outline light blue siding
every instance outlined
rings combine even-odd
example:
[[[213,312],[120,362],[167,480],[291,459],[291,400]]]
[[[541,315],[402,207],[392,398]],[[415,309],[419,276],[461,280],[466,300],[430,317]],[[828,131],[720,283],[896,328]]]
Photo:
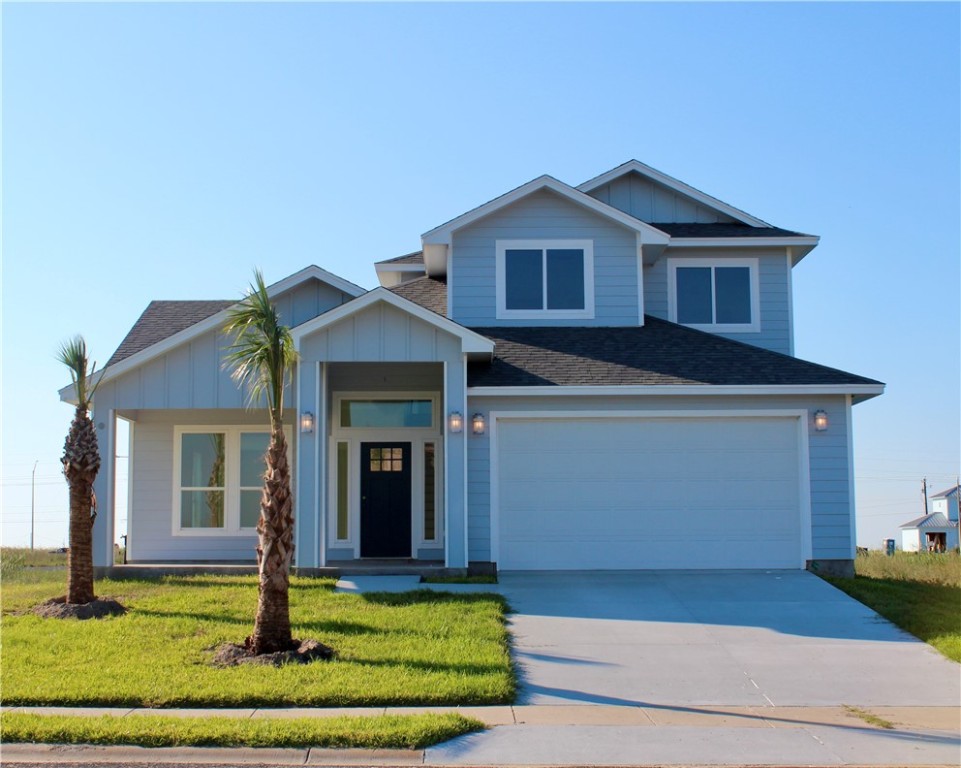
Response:
[[[667,187],[631,172],[589,192],[591,196],[648,223],[727,223],[735,220]]]
[[[668,320],[668,259],[695,258],[717,259],[720,263],[725,257],[758,259],[758,273],[761,331],[748,333],[717,333],[717,335],[786,354],[792,354],[793,322],[790,297],[790,283],[788,262],[786,252],[773,250],[698,249],[668,250],[655,264],[644,268],[644,291],[645,313],[663,319]]]
[[[636,236],[633,231],[546,190],[541,190],[453,234],[451,271],[448,280],[451,297],[452,319],[466,326],[545,325],[568,325],[622,326],[638,324],[638,262]],[[586,239],[593,241],[595,298],[595,318],[580,320],[496,320],[495,244],[498,239]]]
[[[678,397],[653,396],[649,397],[524,397],[470,398],[469,412],[539,411],[562,412],[581,411],[634,411],[638,414],[670,410],[787,410],[806,409],[810,414],[819,409],[827,411],[830,425],[826,432],[816,432],[808,421],[811,518],[811,535],[813,559],[851,559],[854,555],[854,542],[852,538],[853,490],[849,484],[848,445],[850,426],[846,422],[845,399],[841,396],[809,398],[791,397]],[[468,462],[469,556],[470,561],[489,561],[491,552],[490,531],[490,441],[489,434],[470,437]]]

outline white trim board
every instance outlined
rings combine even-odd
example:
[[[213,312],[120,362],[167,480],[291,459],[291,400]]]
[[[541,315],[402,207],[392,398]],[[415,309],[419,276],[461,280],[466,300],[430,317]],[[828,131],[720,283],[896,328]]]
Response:
[[[490,475],[490,546],[492,562],[499,563],[500,531],[498,440],[498,425],[500,421],[521,420],[545,420],[560,421],[583,420],[643,420],[689,418],[722,421],[726,419],[792,419],[796,421],[798,445],[798,503],[800,518],[800,547],[798,568],[802,570],[813,557],[812,518],[810,484],[809,410],[805,409],[739,409],[735,410],[681,410],[659,411],[640,414],[636,411],[612,410],[558,412],[554,411],[490,411],[488,419],[489,427]]]

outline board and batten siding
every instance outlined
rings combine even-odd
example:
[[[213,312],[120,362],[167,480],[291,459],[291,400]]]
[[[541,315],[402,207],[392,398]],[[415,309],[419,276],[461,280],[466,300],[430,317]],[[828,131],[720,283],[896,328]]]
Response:
[[[793,354],[793,326],[790,279],[788,259],[784,250],[734,249],[669,249],[654,264],[644,268],[644,291],[645,313],[665,320],[669,320],[668,271],[668,259],[680,260],[686,258],[717,260],[721,264],[724,258],[757,258],[760,313],[760,330],[756,332],[734,333],[713,332],[720,336],[789,355]]]
[[[830,426],[825,432],[816,432],[808,420],[812,543],[813,559],[852,559],[854,555],[852,489],[849,484],[848,443],[850,433],[845,399],[842,395],[806,398],[769,396],[752,398],[736,396],[714,397],[687,396],[681,397],[652,396],[646,397],[525,397],[469,397],[469,412],[556,412],[559,417],[570,411],[634,411],[638,417],[661,411],[786,410],[806,409],[810,414],[819,409],[826,410]],[[489,431],[483,435],[470,435],[468,443],[468,500],[469,560],[487,562],[491,556],[491,531],[490,440]]]
[[[615,179],[589,192],[592,197],[648,223],[731,223],[734,219],[697,202],[692,199],[669,188],[635,173],[631,172]]]
[[[324,511],[327,507],[327,437],[330,432],[330,400],[335,391],[362,385],[365,390],[376,375],[395,379],[397,390],[438,389],[447,397],[441,408],[442,419],[452,410],[467,414],[465,359],[460,338],[385,302],[376,303],[331,325],[304,336],[300,345],[301,359],[299,375],[302,383],[300,409],[323,415],[310,440],[302,435],[299,467],[302,480],[301,495],[307,503],[316,505],[308,523],[301,528],[299,565],[311,567],[345,556],[346,552],[333,547],[313,547],[313,542],[325,541],[327,524]],[[465,446],[467,429],[460,434],[444,434],[446,504],[445,511],[446,556],[449,567],[465,567],[467,561]],[[320,392],[326,393],[327,403],[322,405],[316,399]],[[406,380],[398,373],[406,368],[412,376]],[[425,551],[418,554],[439,555],[440,550]],[[315,466],[324,467],[323,471],[314,473]],[[358,363],[356,368],[341,364]]]
[[[253,533],[244,535],[202,534],[174,536],[174,427],[193,425],[251,426],[266,427],[268,423],[262,411],[189,410],[162,412],[141,412],[132,427],[132,451],[129,464],[128,559],[136,563],[214,562],[220,561],[255,564],[257,536]],[[291,445],[291,459],[295,459]]]
[[[602,216],[546,190],[540,190],[454,233],[451,249],[451,264],[448,279],[452,319],[468,327],[552,325],[575,326],[621,326],[638,324],[638,258],[635,232]],[[591,319],[575,319],[497,320],[496,315],[496,271],[495,262],[496,240],[593,240],[595,307],[595,317]]]

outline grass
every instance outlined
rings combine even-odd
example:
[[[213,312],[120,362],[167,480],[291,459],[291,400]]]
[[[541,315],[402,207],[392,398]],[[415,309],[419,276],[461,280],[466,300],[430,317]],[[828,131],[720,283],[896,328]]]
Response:
[[[827,578],[830,583],[871,608],[898,626],[931,645],[949,659],[961,662],[961,560],[957,553],[933,554],[896,553],[893,557],[880,552],[872,551],[865,555],[859,554],[855,561],[855,579]]]
[[[848,713],[862,720],[867,723],[883,729],[895,729],[894,723],[856,706],[845,705],[844,708]]]
[[[120,745],[155,747],[195,746],[300,748],[309,747],[344,748],[396,748],[421,749],[485,727],[479,722],[455,713],[434,713],[400,716],[296,718],[259,719],[216,717],[206,718],[192,717],[186,718],[156,715],[103,716],[41,715],[22,713],[5,713],[0,720],[3,743],[34,743]]]
[[[0,578],[4,579],[16,577],[24,569],[41,567],[48,568],[67,568],[67,553],[53,550],[41,549],[31,549],[27,547],[0,547]],[[115,563],[119,564],[123,562],[123,548],[115,551]],[[65,574],[62,578],[65,585]]]
[[[212,648],[224,642],[240,642],[251,631],[257,596],[255,576],[168,577],[160,580],[98,581],[97,595],[118,598],[128,609],[126,616],[90,621],[42,619],[23,611],[62,591],[62,572],[25,569],[17,578],[4,580],[0,603],[4,612],[0,672],[4,705],[192,707],[251,707],[500,704],[513,701],[515,685],[504,618],[506,604],[500,595],[423,592],[357,595],[334,593],[334,579],[293,578],[289,597],[295,638],[315,638],[337,649],[335,661],[277,668],[250,666],[221,669],[209,666]]]

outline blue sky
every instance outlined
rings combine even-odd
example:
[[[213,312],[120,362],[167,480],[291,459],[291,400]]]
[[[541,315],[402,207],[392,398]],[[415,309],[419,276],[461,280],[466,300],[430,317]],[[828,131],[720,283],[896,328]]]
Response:
[[[874,546],[921,510],[921,477],[936,491],[951,485],[959,471],[959,331],[961,14],[959,4],[342,4],[324,5],[184,4],[4,5],[2,9],[2,337],[2,543],[25,544],[29,539],[30,472],[37,459],[37,545],[60,546],[66,539],[66,494],[57,464],[72,410],[56,396],[68,377],[53,357],[61,339],[82,331],[98,361],[106,361],[150,299],[239,297],[256,265],[273,282],[313,262],[368,288],[377,284],[371,262],[417,249],[420,233],[545,172],[574,185],[634,157],[778,226],[821,235],[821,245],[794,271],[796,352],[801,357],[888,382],[887,394],[855,408],[859,543]]]

